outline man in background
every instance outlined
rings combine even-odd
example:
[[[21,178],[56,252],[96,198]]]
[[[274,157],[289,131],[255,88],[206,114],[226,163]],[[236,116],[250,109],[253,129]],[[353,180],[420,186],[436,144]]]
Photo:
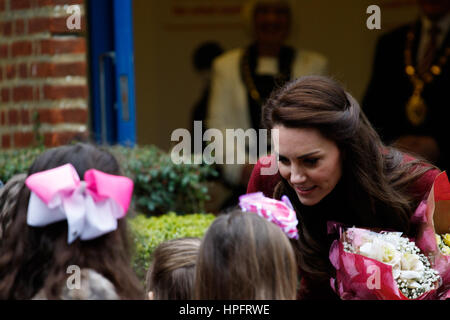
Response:
[[[221,130],[225,138],[225,129],[261,129],[262,106],[273,90],[290,80],[305,75],[324,75],[327,68],[327,61],[325,57],[315,52],[293,48],[285,44],[291,32],[293,16],[292,8],[289,1],[281,0],[251,0],[244,6],[243,15],[252,37],[252,41],[248,46],[229,51],[216,59],[213,64],[213,74],[207,124],[209,128],[215,128]],[[225,181],[235,193],[224,206],[231,205],[237,201],[237,196],[244,193],[254,165],[248,164],[231,164],[222,166],[222,174]],[[247,153],[250,146],[237,146],[232,150],[226,150],[234,159],[238,152]]]
[[[385,142],[390,143],[406,151],[423,157],[437,165],[443,170],[450,170],[449,143],[446,128],[449,124],[446,115],[450,106],[450,0],[418,0],[418,5],[420,9],[420,16],[416,21],[396,29],[384,35],[379,39],[376,50],[372,76],[365,96],[362,103],[364,111]]]

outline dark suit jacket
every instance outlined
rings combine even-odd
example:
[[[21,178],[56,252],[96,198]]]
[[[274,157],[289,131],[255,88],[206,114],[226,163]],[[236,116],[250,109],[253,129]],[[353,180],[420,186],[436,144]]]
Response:
[[[405,71],[405,62],[404,53],[406,46],[406,37],[409,30],[414,27],[415,39],[412,50],[413,61],[416,61],[417,50],[420,39],[421,22],[403,26],[382,36],[379,40],[377,45],[371,80],[362,103],[363,110],[386,143],[390,143],[400,136],[409,134],[426,135],[434,137],[438,142],[441,153],[441,158],[437,164],[444,170],[450,169],[449,160],[449,141],[450,135],[447,130],[450,124],[446,115],[450,109],[450,58],[444,66],[440,75],[435,77],[433,81],[425,86],[422,96],[428,107],[427,118],[423,124],[416,127],[409,123],[406,114],[406,105],[413,92],[413,86]],[[437,57],[442,56],[445,49],[450,43],[450,31],[448,31]]]

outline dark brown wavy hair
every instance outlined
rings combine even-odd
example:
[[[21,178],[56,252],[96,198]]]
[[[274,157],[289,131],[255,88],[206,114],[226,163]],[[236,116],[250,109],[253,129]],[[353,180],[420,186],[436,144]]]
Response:
[[[239,210],[234,210],[229,213],[219,216],[212,224],[205,235],[199,251],[196,269],[195,290],[195,298],[202,300],[292,300],[296,298],[297,277],[295,253],[287,237],[279,227],[254,213],[245,213]]]
[[[41,228],[27,226],[27,212],[30,195],[30,190],[24,185],[19,193],[18,200],[11,213],[11,223],[5,231],[0,246],[0,299],[32,299],[42,288],[48,299],[60,299],[62,290],[69,275],[65,272],[70,265],[77,265],[82,269],[87,268],[95,270],[110,281],[114,286],[119,297],[123,299],[144,299],[143,289],[131,266],[131,248],[128,236],[126,219],[119,220],[117,230],[90,241],[82,241],[78,239],[69,246],[67,242],[67,221],[58,222]],[[48,150],[39,156],[29,170],[28,175],[70,163],[74,166],[78,174],[82,178],[87,170],[93,168],[111,174],[120,175],[121,171],[117,160],[108,152],[88,144],[79,143],[75,145],[64,146]]]
[[[336,142],[342,156],[343,164],[341,181],[345,181],[345,194],[352,195],[349,203],[352,208],[350,217],[351,223],[364,227],[383,227],[411,234],[410,216],[418,204],[416,199],[419,195],[411,193],[410,185],[429,170],[436,168],[417,158],[409,162],[404,160],[404,154],[393,148],[384,146],[378,135],[365,116],[356,100],[332,79],[320,76],[307,76],[292,81],[273,93],[266,103],[263,110],[263,122],[266,128],[271,129],[278,125],[290,128],[317,128],[324,137]],[[280,199],[283,194],[288,195],[296,208],[299,217],[300,239],[295,243],[297,256],[300,269],[314,278],[325,280],[334,272],[328,259],[329,244],[317,242],[313,236],[313,232],[303,225],[299,208],[300,203],[296,193],[283,178],[275,189],[274,197]]]

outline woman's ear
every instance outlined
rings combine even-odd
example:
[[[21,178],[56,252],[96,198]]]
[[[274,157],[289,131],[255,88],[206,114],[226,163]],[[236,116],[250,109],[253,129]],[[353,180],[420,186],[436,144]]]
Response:
[[[149,291],[148,294],[148,300],[154,300],[154,295],[153,291]]]

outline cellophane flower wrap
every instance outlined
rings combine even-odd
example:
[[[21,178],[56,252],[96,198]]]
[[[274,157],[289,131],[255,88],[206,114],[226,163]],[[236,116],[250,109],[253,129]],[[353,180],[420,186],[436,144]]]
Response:
[[[419,230],[415,241],[417,245],[433,263],[435,268],[439,273],[442,279],[443,284],[439,291],[439,299],[450,299],[450,254],[449,250],[450,242],[450,185],[446,171],[436,177],[432,188],[427,199],[421,202],[412,218],[412,222],[418,225]]]
[[[298,222],[295,212],[287,196],[283,196],[281,201],[270,198],[264,196],[262,192],[257,193],[247,194],[239,197],[239,205],[243,211],[255,213],[280,227],[289,238],[294,239],[298,239],[298,232],[297,228]]]
[[[438,272],[433,269],[433,265],[415,244],[398,232],[374,232],[366,229],[356,228],[346,228],[338,224],[330,224],[329,228],[333,229],[339,233],[340,239],[334,241],[330,250],[330,260],[336,271],[336,277],[331,279],[331,285],[340,298],[346,300],[382,300],[437,299],[438,290],[442,283]]]

